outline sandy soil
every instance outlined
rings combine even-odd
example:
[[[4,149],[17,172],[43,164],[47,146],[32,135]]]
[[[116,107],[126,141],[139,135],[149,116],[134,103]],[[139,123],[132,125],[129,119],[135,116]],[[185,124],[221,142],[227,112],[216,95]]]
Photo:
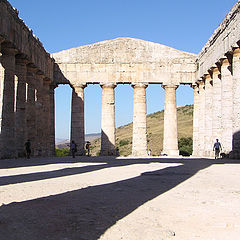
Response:
[[[155,158],[141,159],[98,157],[78,157],[74,159],[68,158],[25,159],[0,160],[0,240],[139,240],[163,240],[167,239],[182,240],[192,240],[196,239],[209,240],[235,240],[240,239],[240,160],[186,159]]]

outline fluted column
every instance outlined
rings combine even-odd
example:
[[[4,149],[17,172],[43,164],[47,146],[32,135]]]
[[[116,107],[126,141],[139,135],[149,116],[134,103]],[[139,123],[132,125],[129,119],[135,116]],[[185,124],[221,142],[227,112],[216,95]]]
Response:
[[[44,96],[43,83],[44,75],[40,72],[38,71],[36,75],[36,99],[35,103],[36,113],[36,137],[35,152],[35,156],[43,156],[44,154],[44,144],[46,140],[44,138],[44,130],[46,126],[47,123],[45,123],[44,116]]]
[[[102,107],[101,128],[101,155],[116,155],[115,144],[115,137],[116,139],[115,132],[115,93],[114,89],[117,85],[110,83],[108,84],[103,84],[101,85],[102,89]]]
[[[139,83],[138,83],[131,85],[134,89],[134,95],[133,116],[133,126],[132,147],[132,155],[135,156],[147,156],[147,136],[146,115],[146,92],[147,84]]]
[[[27,128],[27,140],[28,138],[31,142],[31,148],[32,152],[31,155],[34,156],[35,154],[36,143],[38,139],[38,138],[36,134],[36,110],[35,106],[36,94],[36,89],[35,84],[36,86],[36,68],[32,67],[31,65],[27,65],[27,99],[26,108]]]
[[[16,69],[17,83],[16,88],[17,86],[16,93],[17,91],[16,102],[16,111],[15,120],[16,122],[15,127],[16,137],[17,157],[21,157],[25,156],[25,148],[24,143],[25,143],[27,139],[26,138],[26,83],[27,67],[26,65],[28,61],[23,57],[19,55],[16,59]]]
[[[85,155],[85,148],[84,150],[85,144],[85,137],[84,118],[84,89],[86,85],[81,84],[79,85],[74,85],[74,87],[72,91],[72,103],[71,122],[71,142],[73,139],[77,145],[77,151],[76,155]]]
[[[221,79],[220,72],[218,67],[216,67],[212,69],[213,87],[213,104],[212,111],[213,117],[212,132],[213,136],[211,140],[216,141],[216,139],[222,140],[222,128],[221,124],[222,114],[222,108],[221,104],[222,100],[221,91]],[[212,149],[213,147],[213,142],[212,144]]]
[[[240,48],[238,48],[234,50],[233,55],[232,67],[233,79],[233,133],[232,152],[231,157],[236,158],[240,158]]]
[[[55,99],[54,94],[55,96],[55,91],[56,85],[52,84],[50,84],[49,93],[49,109],[50,113],[49,118],[49,134],[50,132],[49,139],[49,156],[55,156]]]
[[[1,63],[4,69],[4,74],[2,74],[3,79],[1,79],[1,86],[3,87],[1,99],[2,106],[1,117],[2,118],[1,125],[1,158],[7,158],[16,157],[16,153],[15,130],[15,115],[14,111],[15,101],[15,56],[17,52],[15,49],[6,46],[2,46],[2,50]]]
[[[222,59],[221,69],[222,89],[221,87],[222,99],[221,103],[222,111],[222,137],[221,142],[223,149],[224,152],[228,154],[232,149],[232,122],[233,106],[232,102],[233,94],[233,80],[231,72],[231,65],[228,59],[227,58],[223,60]]]
[[[179,87],[176,85],[162,85],[165,90],[165,98],[164,119],[164,128],[163,145],[163,149],[162,153],[167,155],[170,156],[177,156],[179,155],[178,144],[177,121],[177,117],[176,98],[176,89]]]
[[[205,131],[205,85],[204,81],[199,81],[199,103],[200,101],[199,110],[199,140],[198,144],[199,154],[200,157],[204,156],[205,148],[204,150],[205,144],[204,145]]]
[[[193,85],[194,93],[194,101],[193,118],[193,151],[192,156],[199,156],[199,144],[198,146],[199,138],[199,113],[200,109],[199,94],[199,88],[197,84],[195,85]]]
[[[204,146],[205,151],[204,156],[209,157],[213,156],[213,150],[212,152],[214,140],[212,138],[212,124],[213,124],[212,120],[213,96],[212,79],[210,74],[209,74],[205,76],[205,135],[204,140],[205,148]]]
[[[43,140],[44,140],[42,145],[43,151],[43,156],[50,156],[49,147],[50,128],[50,83],[49,79],[45,78],[43,80],[43,114],[44,126],[42,126],[43,128]]]

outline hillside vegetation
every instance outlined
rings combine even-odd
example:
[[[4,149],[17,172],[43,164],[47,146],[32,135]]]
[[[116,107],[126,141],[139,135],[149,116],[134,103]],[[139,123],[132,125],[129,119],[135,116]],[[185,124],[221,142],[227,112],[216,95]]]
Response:
[[[163,144],[163,127],[164,111],[160,111],[152,114],[147,115],[147,133],[148,149],[151,149],[153,156],[159,156],[162,150]],[[187,106],[177,108],[178,128],[178,139],[185,138],[192,138],[193,126],[193,105],[185,105]],[[121,156],[127,156],[131,154],[132,142],[132,123],[122,126],[116,129],[116,147],[118,147]],[[91,142],[91,155],[98,155],[100,151],[100,138],[99,138]]]

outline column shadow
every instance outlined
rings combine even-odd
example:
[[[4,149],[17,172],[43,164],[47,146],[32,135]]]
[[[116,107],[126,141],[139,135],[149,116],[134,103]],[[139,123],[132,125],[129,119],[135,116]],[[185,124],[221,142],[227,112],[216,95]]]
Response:
[[[169,167],[160,170],[143,173],[139,176],[121,181],[90,187],[56,195],[18,203],[13,203],[0,207],[0,235],[2,239],[15,240],[32,239],[30,240],[49,239],[54,240],[60,239],[83,240],[97,240],[103,233],[117,222],[122,219],[147,202],[170,190],[189,179],[201,170],[205,169],[214,164],[224,164],[228,163],[239,164],[239,161],[211,160],[196,159],[192,160],[172,159],[151,159],[146,160],[137,159],[133,160],[127,160],[126,165],[156,162],[161,163],[181,163],[180,166]],[[114,166],[109,162],[108,167]]]

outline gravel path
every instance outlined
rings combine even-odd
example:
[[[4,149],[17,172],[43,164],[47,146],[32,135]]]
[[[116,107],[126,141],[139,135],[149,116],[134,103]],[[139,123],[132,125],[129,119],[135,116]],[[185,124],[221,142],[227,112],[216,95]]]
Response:
[[[240,160],[219,159],[221,160],[181,158],[176,159],[166,158],[119,158],[115,159],[110,157],[78,157],[74,159],[67,157],[62,158],[46,158],[0,160],[0,240],[139,240],[163,240],[167,239],[182,240],[192,240],[196,239],[209,240],[225,240],[239,239],[240,233]]]

